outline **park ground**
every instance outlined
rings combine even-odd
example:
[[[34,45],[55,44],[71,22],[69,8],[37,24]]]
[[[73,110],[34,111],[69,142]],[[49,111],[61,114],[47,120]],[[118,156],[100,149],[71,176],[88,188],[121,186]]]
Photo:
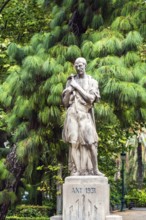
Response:
[[[119,215],[123,217],[123,220],[146,220],[146,208],[134,208],[130,210],[127,209],[121,212],[117,211],[116,211],[111,214]]]

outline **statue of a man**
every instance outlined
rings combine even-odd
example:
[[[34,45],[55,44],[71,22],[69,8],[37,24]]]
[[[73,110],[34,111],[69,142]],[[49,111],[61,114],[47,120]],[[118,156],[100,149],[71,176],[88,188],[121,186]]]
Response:
[[[98,82],[90,76],[86,74],[85,69],[87,64],[85,58],[80,57],[75,60],[74,65],[77,73],[76,75],[72,75],[68,78],[65,90],[63,92],[62,97],[64,106],[67,108],[67,113],[64,125],[63,132],[63,140],[70,144],[69,158],[71,175],[76,175],[74,176],[83,175],[104,175],[98,170],[97,155],[97,150],[98,136],[96,132],[94,117],[93,108],[94,102],[96,102],[100,99],[100,95],[98,87]]]

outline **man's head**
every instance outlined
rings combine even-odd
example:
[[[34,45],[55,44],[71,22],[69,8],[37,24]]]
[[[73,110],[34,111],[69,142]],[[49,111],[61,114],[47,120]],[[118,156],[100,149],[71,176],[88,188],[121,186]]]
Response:
[[[80,57],[76,59],[74,65],[76,70],[79,75],[83,75],[85,73],[85,69],[87,64],[86,59],[82,57]]]

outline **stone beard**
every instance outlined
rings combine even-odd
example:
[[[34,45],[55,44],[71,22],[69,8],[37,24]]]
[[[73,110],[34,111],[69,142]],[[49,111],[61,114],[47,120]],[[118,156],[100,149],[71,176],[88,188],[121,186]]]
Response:
[[[83,58],[78,58],[75,62],[75,66],[77,73],[76,75],[72,75],[68,78],[65,90],[63,92],[62,96],[64,106],[67,108],[67,113],[62,134],[63,139],[65,142],[70,144],[69,153],[69,169],[72,175],[78,176],[79,175],[104,175],[98,170],[97,157],[97,150],[98,136],[96,132],[94,117],[93,107],[94,103],[100,99],[100,95],[98,87],[98,82],[90,76],[86,74],[85,70],[86,64],[86,60]]]

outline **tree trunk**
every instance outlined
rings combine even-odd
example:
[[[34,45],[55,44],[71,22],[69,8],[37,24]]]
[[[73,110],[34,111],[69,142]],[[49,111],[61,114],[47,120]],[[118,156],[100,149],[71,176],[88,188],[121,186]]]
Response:
[[[137,155],[138,159],[138,167],[137,174],[138,188],[141,189],[142,188],[143,178],[143,170],[142,155],[142,146],[141,141],[138,141]]]
[[[62,185],[58,179],[57,184],[57,208],[56,206],[57,215],[63,214],[62,213]],[[60,169],[58,171],[58,175],[59,179],[62,179],[62,166],[60,163]]]
[[[12,180],[12,177],[7,179],[5,185],[4,189],[8,191],[6,192],[12,192],[16,193],[19,183],[21,177],[25,169],[25,165],[20,162],[17,158],[16,153],[16,146],[14,146],[11,151],[8,155],[6,159],[6,166],[9,171],[14,177]],[[5,220],[8,210],[11,204],[11,202],[10,201],[6,201],[8,202],[4,202],[1,206],[0,204],[0,220]]]

